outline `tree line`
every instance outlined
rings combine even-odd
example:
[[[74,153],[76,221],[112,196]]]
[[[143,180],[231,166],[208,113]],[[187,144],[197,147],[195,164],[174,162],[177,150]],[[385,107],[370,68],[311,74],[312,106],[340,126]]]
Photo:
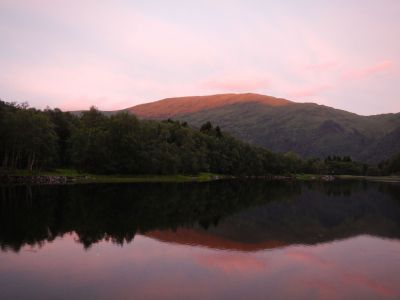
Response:
[[[309,182],[301,184],[278,181],[268,185],[263,181],[243,181],[239,184],[229,181],[218,182],[178,184],[155,183],[151,185],[137,183],[133,189],[130,185],[120,184],[116,185],[100,184],[90,185],[55,185],[44,188],[39,186],[0,186],[0,235],[0,249],[19,252],[24,245],[39,246],[46,241],[50,242],[69,232],[75,232],[78,238],[77,242],[82,243],[86,249],[93,244],[104,239],[120,244],[131,242],[139,231],[141,235],[154,230],[175,230],[180,227],[211,228],[224,220],[224,227],[234,225],[237,218],[225,218],[246,211],[244,218],[253,224],[252,231],[259,241],[262,236],[270,239],[278,238],[288,244],[301,242],[309,244],[325,242],[332,239],[344,238],[359,233],[368,233],[383,237],[400,238],[400,230],[393,230],[400,227],[400,186],[382,183],[365,186],[363,182],[349,181],[332,183],[318,182]],[[257,211],[249,208],[264,207],[262,215]],[[264,222],[255,222],[261,216]],[[301,197],[304,192],[308,197]],[[333,223],[325,220],[336,220]]]
[[[383,175],[400,171],[400,156],[375,166],[353,161],[350,157],[328,157],[324,160],[316,158],[304,160],[293,153],[273,153],[263,148],[251,145],[234,138],[209,122],[205,123],[198,129],[190,127],[187,123],[168,119],[163,121],[140,120],[130,114],[123,112],[110,116],[105,115],[93,107],[88,111],[76,115],[56,109],[37,110],[25,104],[9,103],[0,101],[0,152],[1,166],[2,170],[26,169],[30,171],[59,168],[74,168],[80,171],[101,174],[197,174],[201,172],[209,172],[221,174],[254,176],[276,174],[311,173],[328,174]]]
[[[12,249],[18,252],[23,245],[39,245],[45,240],[50,241],[69,232],[74,231],[85,248],[105,238],[120,244],[132,241],[138,231],[144,233],[148,231],[168,229],[175,230],[180,227],[200,226],[205,229],[214,225],[226,217],[247,208],[263,204],[282,198],[292,198],[301,191],[299,186],[282,182],[278,182],[272,185],[266,185],[261,182],[249,182],[245,181],[240,184],[234,184],[230,180],[217,183],[211,181],[201,185],[194,183],[183,184],[155,183],[150,186],[146,184],[136,184],[134,190],[131,186],[123,185],[105,185],[101,184],[91,185],[60,185],[43,188],[36,186],[14,186],[8,187],[0,186],[0,194],[5,196],[0,198],[0,249]],[[117,193],[119,201],[114,201]]]

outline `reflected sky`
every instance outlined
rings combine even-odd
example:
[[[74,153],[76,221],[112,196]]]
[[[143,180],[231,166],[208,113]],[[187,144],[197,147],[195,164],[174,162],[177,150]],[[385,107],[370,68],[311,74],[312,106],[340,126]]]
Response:
[[[108,241],[102,241],[86,251],[76,242],[77,236],[72,233],[45,245],[41,248],[25,246],[20,253],[4,252],[0,255],[0,288],[3,299],[133,299],[299,299],[398,299],[400,295],[400,241],[362,235],[344,240],[310,246],[299,245],[254,252],[212,249],[206,247],[164,242],[138,234],[134,242],[121,247]]]
[[[400,299],[400,185],[377,183],[345,182],[327,183],[270,183],[253,181],[235,182],[200,184],[147,184],[26,187],[0,188],[0,299]]]

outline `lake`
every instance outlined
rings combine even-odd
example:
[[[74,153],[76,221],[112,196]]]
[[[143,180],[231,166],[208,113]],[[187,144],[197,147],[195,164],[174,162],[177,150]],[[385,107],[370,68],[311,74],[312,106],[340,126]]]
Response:
[[[351,181],[319,182],[268,182],[259,180],[237,181],[204,183],[99,184],[54,186],[20,186],[0,188],[0,299],[279,299],[400,299],[400,185],[393,183],[374,183]]]

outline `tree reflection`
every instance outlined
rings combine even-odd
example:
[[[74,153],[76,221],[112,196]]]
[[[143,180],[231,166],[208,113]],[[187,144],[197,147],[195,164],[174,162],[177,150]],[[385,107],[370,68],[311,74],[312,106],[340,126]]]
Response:
[[[309,183],[303,184],[292,182],[269,182],[252,180],[254,181],[228,181],[207,183],[179,184],[110,184],[55,186],[30,186],[1,187],[0,216],[0,245],[3,250],[19,251],[25,245],[39,246],[69,232],[75,232],[79,242],[87,249],[94,243],[105,239],[118,244],[131,243],[137,233],[145,234],[157,230],[175,231],[180,228],[185,228],[200,231],[239,243],[267,244],[272,240],[280,240],[280,244],[301,243],[316,243],[363,233],[398,238],[400,234],[400,213],[399,186],[386,184],[367,184],[360,182]]]

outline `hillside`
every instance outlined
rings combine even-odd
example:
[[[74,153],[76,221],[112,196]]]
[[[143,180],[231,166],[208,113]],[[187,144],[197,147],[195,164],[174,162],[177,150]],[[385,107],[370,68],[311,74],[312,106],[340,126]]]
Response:
[[[276,98],[257,94],[222,94],[218,95],[184,97],[174,98],[169,98],[159,101],[139,105],[126,109],[137,115],[148,118],[167,118],[173,116],[178,116],[191,114],[203,111],[213,110],[240,103],[256,103],[267,106],[284,106],[293,103],[285,99]]]
[[[352,113],[313,103],[297,103],[284,99],[250,93],[248,94],[231,94],[170,98],[125,109],[141,118],[156,119],[172,118],[185,121],[196,127],[208,121],[220,126],[223,130],[229,132],[234,136],[251,143],[279,152],[293,151],[304,157],[325,157],[329,155],[349,155],[355,159],[376,162],[387,158],[400,151],[400,114],[387,114],[371,116],[362,116]]]
[[[400,209],[396,199],[384,194],[378,190],[378,186],[365,188],[360,185],[353,184],[345,187],[336,186],[335,193],[329,194],[326,186],[320,186],[320,190],[303,187],[301,194],[291,196],[289,201],[277,201],[273,199],[259,205],[247,208],[219,220],[218,225],[205,228],[198,226],[190,228],[180,228],[176,230],[160,230],[145,232],[146,236],[165,242],[177,244],[192,245],[218,249],[225,249],[250,252],[298,244],[310,245],[328,242],[339,239],[344,239],[364,234],[398,239],[400,235],[399,224]]]

